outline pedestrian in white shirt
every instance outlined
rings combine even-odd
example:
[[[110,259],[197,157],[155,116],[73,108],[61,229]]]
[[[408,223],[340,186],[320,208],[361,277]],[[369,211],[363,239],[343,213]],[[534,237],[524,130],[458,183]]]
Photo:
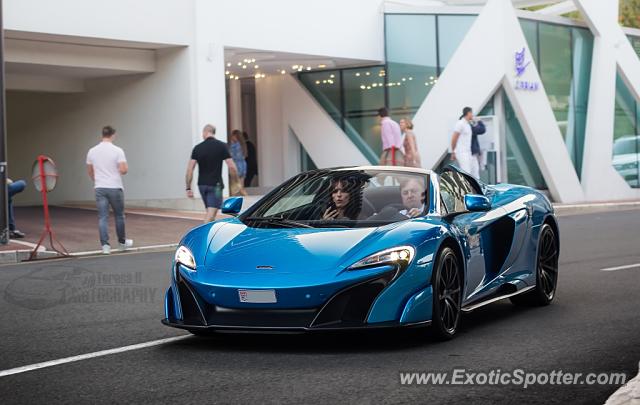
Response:
[[[123,149],[113,144],[117,132],[112,126],[105,126],[102,130],[102,141],[88,151],[86,162],[89,177],[94,181],[94,185],[99,222],[99,236],[103,254],[109,254],[111,250],[108,231],[109,207],[111,207],[114,213],[116,229],[119,245],[121,250],[131,247],[134,242],[130,239],[126,239],[125,232],[124,198],[122,176],[128,172],[128,166]]]
[[[459,168],[468,173],[477,173],[478,160],[473,157],[471,148],[472,134],[471,122],[473,119],[473,113],[471,107],[464,107],[463,110],[462,115],[455,126],[451,142],[451,160],[456,161]]]

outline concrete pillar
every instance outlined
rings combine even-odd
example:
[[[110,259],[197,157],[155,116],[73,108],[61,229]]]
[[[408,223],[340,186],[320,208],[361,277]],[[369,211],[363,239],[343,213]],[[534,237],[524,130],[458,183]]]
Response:
[[[230,118],[229,127],[229,132],[236,129],[242,129],[242,113],[241,90],[241,80],[228,80],[229,92],[229,114]]]
[[[207,0],[195,0],[195,43],[193,51],[193,80],[191,86],[193,97],[193,144],[201,143],[201,130],[208,122],[216,127],[216,138],[223,141],[227,142],[226,101],[224,48],[222,42],[222,33],[217,31],[222,24],[218,24],[216,20],[224,18],[216,9],[216,4]],[[222,176],[225,183],[224,195],[228,196],[229,192],[228,171],[227,167],[223,163]]]

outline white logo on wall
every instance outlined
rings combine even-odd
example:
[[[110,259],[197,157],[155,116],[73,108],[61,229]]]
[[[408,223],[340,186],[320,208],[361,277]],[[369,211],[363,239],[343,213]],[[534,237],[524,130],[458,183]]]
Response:
[[[516,75],[515,88],[516,90],[537,91],[541,85],[537,82],[534,82],[521,79],[531,62],[526,60],[525,46],[519,51],[515,51],[515,71]]]

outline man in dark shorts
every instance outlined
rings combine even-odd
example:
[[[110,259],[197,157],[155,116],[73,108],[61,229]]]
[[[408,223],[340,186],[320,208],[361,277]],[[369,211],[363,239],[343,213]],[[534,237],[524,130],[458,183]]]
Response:
[[[222,161],[226,162],[232,179],[237,179],[237,170],[228,150],[227,144],[215,139],[215,127],[208,123],[203,130],[202,136],[204,140],[193,148],[186,175],[186,187],[187,197],[193,198],[193,192],[191,188],[193,173],[196,163],[199,170],[198,187],[206,209],[204,220],[205,223],[215,220],[218,210],[222,204],[222,192],[224,185],[222,178]]]

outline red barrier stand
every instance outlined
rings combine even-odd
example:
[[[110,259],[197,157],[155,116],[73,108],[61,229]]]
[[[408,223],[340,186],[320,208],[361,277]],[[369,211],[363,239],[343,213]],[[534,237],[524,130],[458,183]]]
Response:
[[[63,256],[69,256],[69,254],[60,241],[55,236],[50,223],[50,216],[47,197],[47,193],[55,188],[58,176],[55,164],[52,159],[44,155],[40,155],[34,164],[32,177],[36,190],[41,192],[43,201],[44,217],[44,229],[36,246],[30,254],[29,260],[33,260],[37,258],[37,251],[47,236],[49,237],[49,245],[51,249]],[[59,245],[60,249],[55,247],[55,243]]]

